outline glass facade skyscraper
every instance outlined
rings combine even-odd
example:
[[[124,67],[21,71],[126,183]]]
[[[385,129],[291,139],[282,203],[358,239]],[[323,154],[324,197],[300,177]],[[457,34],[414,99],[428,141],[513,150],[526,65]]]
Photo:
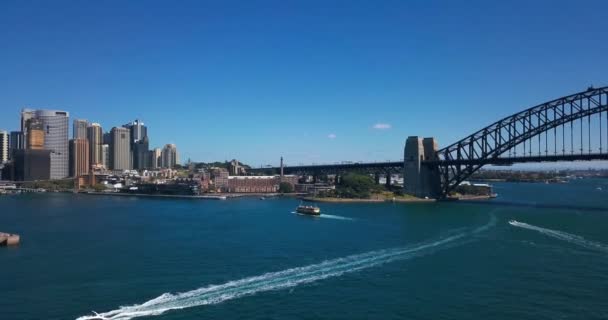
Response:
[[[164,168],[172,168],[177,164],[179,163],[179,158],[176,146],[175,144],[168,144],[162,149],[161,162],[161,166]]]
[[[132,122],[124,125],[122,126],[130,130],[131,139],[131,143],[135,143],[140,141],[144,139],[144,137],[147,137],[147,128],[144,123],[137,119]]]
[[[137,119],[132,122],[123,126],[125,128],[129,129],[131,138],[130,145],[132,156],[132,168],[135,169],[142,170],[149,167],[148,161],[149,159],[149,145],[147,133],[147,127],[139,120]]]
[[[111,166],[113,170],[130,170],[131,168],[130,135],[130,131],[126,128],[118,127],[114,127],[111,131],[111,135],[112,141],[110,149],[111,155]]]
[[[42,122],[44,133],[44,149],[50,151],[50,179],[62,179],[69,176],[69,149],[68,145],[69,117],[69,113],[64,111],[54,110],[35,110],[34,117]]]
[[[75,119],[73,122],[73,139],[87,139],[87,132],[88,122],[87,120],[79,119]]]
[[[11,131],[10,133],[9,146],[9,156],[12,160],[15,150],[20,150],[25,149],[25,142],[22,131]]]
[[[92,166],[98,166],[103,165],[102,149],[103,141],[103,133],[101,125],[97,123],[93,123],[87,127],[87,139],[89,143],[89,156],[90,162]]]
[[[9,133],[6,131],[0,130],[0,164],[1,164],[8,161],[9,157]]]

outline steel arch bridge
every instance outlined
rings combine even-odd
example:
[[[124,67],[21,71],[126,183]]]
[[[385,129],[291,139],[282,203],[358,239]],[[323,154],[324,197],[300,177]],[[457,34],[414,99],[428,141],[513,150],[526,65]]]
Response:
[[[446,197],[462,182],[483,166],[494,164],[500,165],[527,162],[597,160],[608,160],[608,87],[596,88],[590,87],[586,91],[559,98],[527,109],[499,120],[452,144],[437,151],[433,158],[424,160],[422,164],[439,175],[441,196]]]
[[[596,88],[590,87],[585,91],[559,98],[524,110],[499,120],[444,148],[438,150],[433,147],[423,147],[422,142],[416,148],[417,155],[408,157],[407,144],[403,161],[395,161],[364,163],[288,166],[284,168],[285,173],[306,174],[340,174],[350,171],[356,171],[369,174],[378,173],[390,174],[402,170],[405,176],[405,191],[414,195],[442,198],[448,197],[459,184],[485,165],[509,165],[517,163],[571,161],[608,160],[608,87]],[[409,163],[419,160],[418,170],[414,177],[406,173]],[[270,170],[278,172],[279,167],[254,169],[250,173],[258,173]],[[412,182],[417,185],[408,189],[408,185]]]

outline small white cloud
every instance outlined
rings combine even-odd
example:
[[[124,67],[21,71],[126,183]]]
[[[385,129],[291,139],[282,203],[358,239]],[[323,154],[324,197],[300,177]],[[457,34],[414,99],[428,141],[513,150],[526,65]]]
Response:
[[[392,126],[390,124],[386,123],[378,123],[374,125],[373,128],[379,130],[386,130],[391,129]]]
[[[330,133],[327,137],[330,139],[335,139],[337,137],[336,134],[331,133],[331,135]]]

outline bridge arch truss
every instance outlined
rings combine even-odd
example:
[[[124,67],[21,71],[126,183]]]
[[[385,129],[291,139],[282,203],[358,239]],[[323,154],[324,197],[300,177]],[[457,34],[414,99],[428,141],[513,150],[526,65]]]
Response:
[[[485,165],[498,164],[509,164],[523,162],[564,161],[608,159],[608,87],[594,88],[547,102],[527,109],[504,118],[436,152],[437,158],[425,163],[439,172],[442,196],[449,195],[459,184]]]

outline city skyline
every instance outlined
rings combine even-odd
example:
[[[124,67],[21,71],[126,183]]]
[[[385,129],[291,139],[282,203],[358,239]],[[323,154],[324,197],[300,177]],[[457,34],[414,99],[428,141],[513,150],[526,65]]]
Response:
[[[69,111],[27,108],[22,108],[20,115],[20,131],[10,131],[0,130],[0,179],[23,181],[46,180],[60,180],[85,177],[92,173],[122,173],[136,170],[144,174],[148,170],[171,169],[180,163],[176,144],[165,144],[164,149],[157,148],[150,150],[149,146],[148,129],[143,122],[137,119],[121,126],[115,126],[105,132],[99,123],[80,118],[70,119]],[[70,135],[70,121],[72,130]]]
[[[581,12],[576,4],[559,1],[512,4],[476,2],[453,4],[448,2],[416,3],[386,2],[379,4],[360,3],[343,6],[338,3],[296,2],[279,6],[185,2],[179,6],[158,4],[110,3],[90,8],[77,4],[40,6],[1,4],[0,18],[16,27],[10,31],[20,38],[0,30],[6,40],[0,65],[4,71],[0,84],[6,90],[0,99],[4,115],[16,114],[24,106],[66,110],[78,118],[93,119],[109,129],[122,119],[142,119],[154,127],[150,140],[178,144],[184,160],[190,158],[200,161],[229,160],[235,158],[252,165],[277,164],[281,154],[290,163],[398,160],[406,138],[411,135],[435,136],[441,148],[502,117],[553,98],[589,87],[607,85],[602,71],[608,68],[603,55],[608,45],[600,41],[608,24],[601,16],[608,4],[598,1],[591,12]],[[10,131],[17,129],[10,116],[0,117],[0,128]],[[63,24],[53,23],[60,16]],[[271,147],[273,152],[258,152]],[[20,23],[27,16],[30,23]]]

